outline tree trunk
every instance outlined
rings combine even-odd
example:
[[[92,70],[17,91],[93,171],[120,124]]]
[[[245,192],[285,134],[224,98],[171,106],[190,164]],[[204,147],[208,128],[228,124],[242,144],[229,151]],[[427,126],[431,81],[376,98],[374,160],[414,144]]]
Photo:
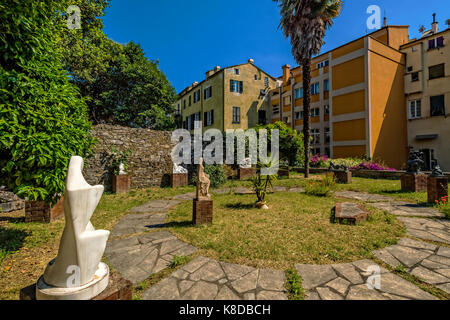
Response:
[[[304,139],[305,165],[304,163],[305,170],[304,174],[305,178],[309,178],[309,170],[310,148],[310,118],[311,84],[311,58],[304,59],[302,64],[303,78],[303,102],[304,110],[303,129]]]

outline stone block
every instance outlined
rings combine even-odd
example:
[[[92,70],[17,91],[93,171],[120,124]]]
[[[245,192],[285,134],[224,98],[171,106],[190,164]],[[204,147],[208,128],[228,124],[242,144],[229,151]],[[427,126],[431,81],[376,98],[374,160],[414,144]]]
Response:
[[[349,184],[352,183],[352,172],[348,171],[333,171],[333,174],[335,178],[337,183],[345,184]]]
[[[346,222],[349,224],[355,224],[358,222],[367,220],[370,213],[360,204],[349,202],[342,203],[337,203],[335,209],[335,213],[334,220],[342,223]]]
[[[427,191],[427,184],[428,176],[425,174],[413,174],[407,173],[401,176],[401,187],[402,191],[407,192],[422,192]]]
[[[49,204],[42,201],[25,201],[25,222],[40,222],[49,223],[54,221],[60,218],[64,215],[64,197],[61,197],[53,207]]]
[[[95,297],[90,300],[132,300],[133,288],[132,283],[128,280],[125,279],[117,273],[111,273],[109,279],[109,283],[106,289],[102,293]],[[36,284],[33,284],[20,290],[20,300],[36,300]]]
[[[256,169],[254,168],[239,168],[238,172],[238,176],[239,180],[242,180],[250,178],[256,175]]]
[[[171,186],[172,188],[176,188],[189,185],[188,184],[188,174],[186,173],[173,173],[171,176]]]
[[[200,200],[194,199],[193,202],[193,224],[197,225],[206,224],[212,224],[213,216],[213,201],[211,200]]]
[[[127,193],[130,191],[131,185],[131,177],[128,175],[115,175],[114,174],[113,179],[112,189],[114,193]]]
[[[434,203],[437,201],[439,201],[444,197],[448,196],[448,181],[447,177],[430,177],[432,176],[428,177],[427,189],[428,197],[428,202],[430,203]]]

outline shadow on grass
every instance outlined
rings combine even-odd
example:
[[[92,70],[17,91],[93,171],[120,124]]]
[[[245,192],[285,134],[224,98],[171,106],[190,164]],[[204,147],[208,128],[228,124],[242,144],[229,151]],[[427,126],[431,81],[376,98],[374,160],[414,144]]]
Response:
[[[226,204],[225,207],[231,209],[243,210],[246,209],[246,210],[250,209],[254,209],[255,207],[255,205],[253,203],[249,204],[240,202],[238,203],[230,204]]]
[[[27,232],[22,230],[0,227],[0,262],[8,255],[22,248],[25,238],[30,234]]]
[[[165,224],[164,227],[169,228],[173,227],[174,228],[190,228],[195,227],[195,226],[192,221],[182,221],[180,222],[170,222]]]

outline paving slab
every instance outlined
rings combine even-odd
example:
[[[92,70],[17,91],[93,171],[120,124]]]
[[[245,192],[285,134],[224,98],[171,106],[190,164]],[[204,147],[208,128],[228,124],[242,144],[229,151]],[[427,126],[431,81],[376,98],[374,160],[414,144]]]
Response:
[[[178,200],[154,200],[142,205],[134,208],[130,210],[130,212],[137,213],[165,213],[171,208],[179,204],[181,202]]]
[[[414,218],[402,217],[397,218],[404,224],[407,230],[408,235],[421,239],[425,240],[429,240],[443,243],[450,244],[450,228],[444,220],[440,219]]]
[[[427,217],[442,217],[443,215],[439,210],[416,204],[404,202],[396,201],[390,202],[383,202],[373,203],[369,205],[387,211],[392,214],[398,216],[404,216]]]

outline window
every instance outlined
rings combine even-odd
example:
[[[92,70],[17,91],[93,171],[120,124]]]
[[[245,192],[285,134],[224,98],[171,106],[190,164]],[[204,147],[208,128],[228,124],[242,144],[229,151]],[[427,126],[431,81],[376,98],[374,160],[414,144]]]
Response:
[[[421,100],[413,100],[415,101],[410,101],[409,105],[409,109],[410,119],[414,119],[422,117],[421,116]]]
[[[445,77],[445,64],[441,64],[437,65],[429,67],[429,80],[438,78]]]
[[[312,151],[313,149],[313,154],[316,155],[320,155],[321,153],[321,149],[319,148],[313,148]]]
[[[329,105],[324,105],[324,113],[325,115],[329,115],[330,114],[330,110]]]
[[[291,104],[291,96],[287,96],[282,99],[284,99],[283,102],[284,100],[284,105],[288,105]]]
[[[230,80],[230,92],[243,93],[243,81]]]
[[[441,96],[434,96],[430,97],[430,115],[433,116],[440,116],[445,115],[444,95],[439,95]]]
[[[417,72],[413,72],[415,73],[411,73],[411,82],[414,82],[419,81],[419,73]]]
[[[312,108],[311,111],[311,117],[316,117],[320,116],[320,108]]]
[[[258,76],[255,74],[254,76],[254,80],[258,80]]]
[[[331,157],[330,147],[329,149],[329,147],[325,147],[325,155],[329,157]]]
[[[319,94],[320,92],[320,85],[319,83],[315,83],[311,85],[311,93],[312,95]]]
[[[283,122],[284,124],[288,124],[289,118],[290,117],[283,117]]]
[[[187,128],[185,129],[190,130],[192,129],[192,117],[190,116],[188,117],[187,118]]]
[[[211,126],[214,122],[214,110],[212,110],[208,112],[204,112],[204,126]]]
[[[234,74],[237,75],[241,74],[240,73],[240,70],[237,68],[234,69]]]
[[[267,124],[266,123],[266,111],[264,110],[259,110],[258,113],[258,124],[263,125]]]
[[[304,118],[304,114],[303,111],[299,111],[301,112],[295,112],[295,120],[300,120]]]
[[[297,88],[299,89],[295,89],[295,98],[298,99],[303,98],[303,88]]]
[[[240,118],[241,116],[240,111],[240,107],[233,107],[233,116],[232,123],[237,124],[239,124],[241,119]]]
[[[190,95],[188,99],[189,99],[189,106],[191,106],[192,102],[192,96]]]
[[[266,87],[270,86],[269,85],[269,78],[267,77],[266,76],[264,82]]]
[[[178,103],[177,108],[177,114],[181,114],[181,105],[182,104]]]
[[[324,81],[324,91],[327,92],[329,91],[329,80],[327,79],[325,80]]]
[[[311,135],[313,139],[313,144],[320,144],[320,129],[318,128],[316,128],[311,130]]]
[[[195,103],[199,101],[200,101],[200,90],[196,90],[198,91],[194,92],[194,99],[193,97],[194,103]]]
[[[437,38],[429,40],[428,45],[428,50],[434,49],[436,48],[438,49],[444,46],[444,36],[443,38],[442,36]]]
[[[331,138],[330,133],[330,128],[326,128],[328,127],[324,128],[325,138],[325,142],[326,144],[330,143]]]
[[[274,105],[273,104],[272,109],[273,114],[278,114],[279,112],[279,105]]]
[[[186,109],[186,100],[183,100],[183,109]]]
[[[322,62],[321,62],[317,64],[317,69],[319,69],[329,65],[329,61],[327,60]]]
[[[194,129],[199,129],[201,127],[201,123],[200,120],[201,122],[200,116],[201,118],[201,113],[199,112],[200,113],[195,113],[194,116]]]
[[[411,66],[410,65],[407,69],[407,72],[412,72],[413,71],[413,67]]]
[[[206,100],[212,97],[212,87],[210,86],[205,89],[204,90],[204,100]]]

